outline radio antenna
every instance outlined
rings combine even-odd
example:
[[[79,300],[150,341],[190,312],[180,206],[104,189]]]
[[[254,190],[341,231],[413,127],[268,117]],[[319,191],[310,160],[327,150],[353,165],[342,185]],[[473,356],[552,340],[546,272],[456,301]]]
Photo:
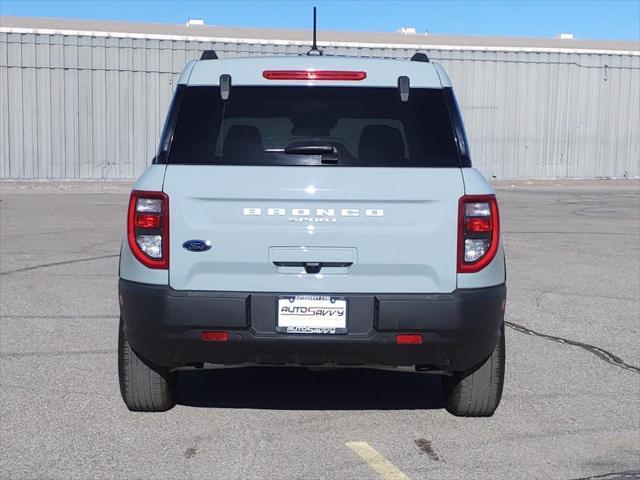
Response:
[[[307,55],[323,55],[322,51],[318,49],[316,37],[317,37],[316,18],[316,7],[313,7],[313,43],[311,48],[307,53]]]

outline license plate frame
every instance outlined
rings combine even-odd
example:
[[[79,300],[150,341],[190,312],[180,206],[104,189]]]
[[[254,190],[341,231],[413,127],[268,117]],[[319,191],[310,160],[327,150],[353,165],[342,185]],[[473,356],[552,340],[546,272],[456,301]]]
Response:
[[[324,335],[348,334],[348,302],[346,297],[330,295],[285,295],[277,297],[276,316],[276,331],[280,333],[295,334]],[[329,312],[336,312],[335,315]],[[319,315],[319,311],[324,312]],[[287,307],[286,311],[283,307]]]

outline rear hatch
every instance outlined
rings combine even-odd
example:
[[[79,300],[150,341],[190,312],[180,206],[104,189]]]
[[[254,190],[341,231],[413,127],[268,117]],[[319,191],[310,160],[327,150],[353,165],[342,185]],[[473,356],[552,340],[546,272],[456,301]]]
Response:
[[[179,290],[314,293],[442,293],[456,289],[457,208],[464,189],[455,139],[442,89],[412,89],[408,102],[401,101],[396,88],[342,87],[233,87],[229,101],[221,101],[219,87],[185,87],[175,103],[177,122],[168,156],[164,187],[170,202],[170,287]],[[211,249],[190,249],[189,240],[199,240],[210,243]]]

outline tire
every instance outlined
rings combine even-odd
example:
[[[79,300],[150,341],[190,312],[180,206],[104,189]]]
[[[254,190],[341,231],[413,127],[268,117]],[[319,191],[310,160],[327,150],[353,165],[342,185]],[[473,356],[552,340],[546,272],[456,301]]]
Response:
[[[448,412],[456,416],[465,417],[488,417],[493,415],[497,408],[501,399],[504,381],[505,367],[505,349],[504,324],[501,329],[501,336],[494,350],[489,358],[470,372],[455,374],[451,377],[443,377],[443,385],[447,396],[446,403],[446,408]]]
[[[118,358],[118,369],[120,389],[123,400],[130,411],[149,412],[156,412],[167,411],[175,406],[175,396],[177,373],[171,373],[165,368],[152,365],[136,354],[125,337],[121,319],[119,329]]]

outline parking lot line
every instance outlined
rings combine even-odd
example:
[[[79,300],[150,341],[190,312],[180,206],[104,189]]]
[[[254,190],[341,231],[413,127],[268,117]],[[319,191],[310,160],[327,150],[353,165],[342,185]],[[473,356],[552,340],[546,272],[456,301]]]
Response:
[[[347,442],[346,446],[359,455],[362,459],[366,461],[373,470],[384,480],[409,480],[407,476],[397,468],[389,461],[366,442]]]

